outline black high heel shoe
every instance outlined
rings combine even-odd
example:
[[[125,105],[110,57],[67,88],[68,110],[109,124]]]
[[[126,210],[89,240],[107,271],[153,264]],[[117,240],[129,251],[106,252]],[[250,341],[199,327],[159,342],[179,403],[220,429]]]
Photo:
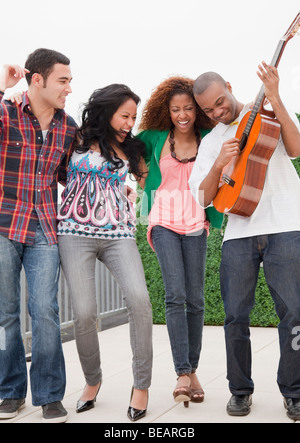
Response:
[[[81,413],[89,410],[93,408],[94,408],[97,396],[99,392],[101,386],[101,382],[100,384],[95,397],[93,400],[89,400],[85,401],[79,400],[77,403],[76,411],[77,413]]]
[[[146,416],[147,408],[144,410],[142,410],[136,409],[131,406],[129,406],[127,414],[128,418],[133,422],[138,420]],[[132,388],[131,396],[130,401],[131,402],[133,396],[134,390],[134,388]],[[148,399],[147,402],[148,404]]]

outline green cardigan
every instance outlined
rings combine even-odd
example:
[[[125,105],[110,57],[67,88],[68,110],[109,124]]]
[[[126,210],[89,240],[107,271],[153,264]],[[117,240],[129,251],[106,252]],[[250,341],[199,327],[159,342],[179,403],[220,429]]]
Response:
[[[138,134],[137,137],[144,142],[146,147],[145,160],[149,170],[148,177],[147,177],[141,205],[141,215],[146,216],[148,215],[151,209],[154,199],[153,193],[159,188],[162,178],[159,163],[162,149],[170,130],[161,131],[155,130],[147,130]],[[223,215],[213,207],[206,208],[206,217],[213,227],[220,229],[223,222]],[[202,137],[203,137],[211,131],[209,130],[201,130],[200,132]]]

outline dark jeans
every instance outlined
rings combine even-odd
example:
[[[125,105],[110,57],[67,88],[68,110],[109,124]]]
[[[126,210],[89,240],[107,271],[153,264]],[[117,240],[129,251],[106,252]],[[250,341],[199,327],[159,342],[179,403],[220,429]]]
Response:
[[[280,345],[280,358],[277,381],[282,395],[286,397],[300,398],[300,353],[299,346],[294,346],[295,340],[295,334],[300,325],[300,232],[290,232],[226,241],[223,246],[222,259],[220,270],[221,288],[226,315],[225,326],[225,334],[227,354],[227,375],[230,391],[234,394],[251,394],[254,389],[254,384],[251,378],[251,347],[249,325],[249,315],[255,301],[255,291],[261,262],[263,261],[266,280],[280,320],[278,328]]]
[[[160,265],[166,293],[165,297],[166,309],[166,320],[175,368],[177,375],[194,372],[198,366],[202,342],[202,335],[204,319],[204,278],[206,254],[207,236],[206,230],[193,236],[181,235],[160,226],[155,226],[152,230],[152,240]]]

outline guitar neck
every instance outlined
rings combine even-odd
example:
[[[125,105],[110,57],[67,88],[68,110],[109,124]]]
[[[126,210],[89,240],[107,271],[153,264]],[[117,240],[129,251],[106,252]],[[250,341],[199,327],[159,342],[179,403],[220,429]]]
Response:
[[[296,17],[287,31],[283,37],[279,42],[272,60],[270,64],[277,68],[281,59],[284,49],[287,43],[297,32],[300,27],[300,13],[299,11]],[[244,148],[256,117],[262,106],[265,96],[265,89],[263,84],[260,91],[254,104],[253,109],[250,115],[246,126],[243,132],[243,135],[241,139],[240,147],[241,151]]]
[[[284,39],[281,39],[279,42],[273,58],[271,62],[271,65],[277,68],[281,59],[283,52],[287,43],[288,42]]]
[[[265,98],[265,92],[264,85],[262,85],[258,95],[255,102],[247,124],[244,131],[244,134],[248,136],[251,130],[252,126]],[[276,69],[279,64],[281,58],[285,47],[287,42],[283,39],[279,41],[276,51],[270,64],[275,67],[276,67]]]

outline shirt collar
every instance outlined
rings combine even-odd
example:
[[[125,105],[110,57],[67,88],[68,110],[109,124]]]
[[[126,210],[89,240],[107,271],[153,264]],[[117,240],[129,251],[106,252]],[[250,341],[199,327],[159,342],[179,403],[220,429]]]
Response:
[[[29,100],[27,91],[23,93],[22,101],[21,105],[20,105],[23,112],[34,115],[31,108]],[[60,109],[56,109],[53,119],[54,120],[60,121],[61,120],[64,113],[64,110]]]
[[[248,104],[244,106],[237,119],[233,122],[227,125],[220,123],[216,126],[217,130],[220,135],[225,135],[227,131],[229,131],[232,127],[236,127],[240,122],[246,113],[250,110],[251,106],[251,104]]]
[[[27,112],[27,109],[31,111],[31,110],[30,106],[27,92],[24,92],[23,94],[21,106],[22,111],[25,112],[23,111]]]

